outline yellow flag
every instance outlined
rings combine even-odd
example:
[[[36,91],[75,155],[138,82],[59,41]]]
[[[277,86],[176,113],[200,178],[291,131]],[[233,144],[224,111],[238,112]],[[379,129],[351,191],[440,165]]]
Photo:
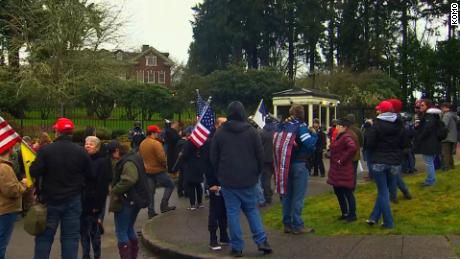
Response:
[[[27,183],[27,187],[31,187],[33,183],[32,178],[30,174],[30,167],[32,163],[35,159],[36,157],[35,153],[27,144],[23,143],[21,143],[21,150],[24,167],[26,175]]]

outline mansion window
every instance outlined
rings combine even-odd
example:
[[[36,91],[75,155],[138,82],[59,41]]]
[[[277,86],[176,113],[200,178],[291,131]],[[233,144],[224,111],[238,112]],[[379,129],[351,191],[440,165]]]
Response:
[[[141,83],[145,82],[144,81],[144,72],[143,70],[139,70],[138,72],[137,70],[137,81]]]
[[[149,56],[146,56],[146,66],[157,66],[157,57],[153,55]]]
[[[165,71],[161,71],[159,72],[158,83],[161,84],[165,84]]]
[[[152,84],[156,83],[155,82],[155,72],[153,71],[147,71],[147,83]]]

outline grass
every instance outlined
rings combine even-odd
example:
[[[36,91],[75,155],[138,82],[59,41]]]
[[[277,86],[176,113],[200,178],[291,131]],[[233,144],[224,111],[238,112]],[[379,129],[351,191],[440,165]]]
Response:
[[[424,180],[426,174],[420,174],[404,178],[413,197],[413,200],[405,200],[401,193],[398,193],[399,204],[391,204],[395,225],[395,229],[384,230],[377,226],[370,227],[365,222],[373,208],[377,192],[374,182],[359,185],[355,193],[357,204],[358,221],[351,223],[346,223],[337,220],[340,211],[336,196],[331,192],[306,199],[302,217],[306,225],[315,229],[317,235],[327,236],[350,235],[385,235],[389,234],[402,235],[433,235],[460,234],[460,168],[446,172],[437,172],[437,185],[430,187],[421,187],[420,183]],[[283,227],[282,222],[281,205],[278,204],[263,214],[264,224],[268,227],[281,230]]]

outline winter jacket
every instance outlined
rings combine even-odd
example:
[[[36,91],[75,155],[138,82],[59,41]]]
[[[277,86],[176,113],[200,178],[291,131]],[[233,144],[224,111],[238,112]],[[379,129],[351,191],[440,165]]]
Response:
[[[262,143],[264,151],[264,163],[272,163],[273,161],[273,139],[275,128],[273,127],[267,127],[267,124],[261,132],[261,135]]]
[[[206,182],[209,187],[215,186],[219,186],[221,185],[216,175],[216,173],[212,165],[210,155],[213,138],[213,134],[211,134],[211,135],[201,148],[203,148],[208,152],[203,153],[204,158],[205,156],[207,168],[205,171]]]
[[[352,136],[358,146],[358,147],[354,156],[353,161],[357,161],[360,160],[361,156],[361,148],[363,145],[364,140],[363,139],[363,134],[360,128],[355,125],[351,125],[350,128]]]
[[[212,141],[211,146],[210,158],[217,177],[222,186],[230,188],[248,188],[254,186],[258,182],[259,176],[262,170],[264,160],[263,158],[264,154],[261,139],[256,130],[248,123],[244,121],[234,120],[229,120],[220,128],[216,132]]]
[[[144,162],[145,170],[148,174],[156,174],[162,172],[166,172],[167,166],[166,159],[166,155],[163,148],[162,143],[158,140],[151,137],[147,137],[140,145],[139,149],[139,153],[142,158]]]
[[[89,215],[93,213],[93,209],[97,212],[101,212],[104,207],[108,193],[108,187],[112,180],[113,173],[112,172],[112,167],[110,158],[106,154],[101,151],[93,155],[90,155],[91,161],[91,176],[89,180],[84,188],[83,192],[82,201],[83,213]]]
[[[458,119],[457,115],[453,112],[450,111],[443,114],[442,115],[442,120],[444,124],[448,131],[448,135],[447,136],[442,142],[446,142],[455,143],[457,142],[457,130],[456,126],[458,121]]]
[[[314,153],[316,143],[318,138],[316,133],[310,132],[306,123],[301,123],[297,130],[296,142],[292,151],[291,158],[291,163],[305,163],[309,161]]]
[[[140,157],[135,153],[127,153],[120,161],[116,162],[114,176],[112,183],[112,190],[110,194],[110,202],[109,211],[114,212],[119,212],[122,207],[122,200],[127,198],[129,191],[135,186],[138,181],[139,177],[139,171],[145,172],[143,170],[142,161]],[[138,156],[137,160],[130,159],[131,156]]]
[[[207,151],[203,149],[208,147],[203,146],[198,150],[195,145],[189,140],[183,145],[182,153],[181,157],[182,161],[180,169],[184,176],[184,181],[191,183],[199,183],[203,182],[203,176],[206,172],[207,168],[207,163],[208,163],[207,159],[204,155]]]
[[[378,115],[372,126],[366,130],[365,139],[366,137],[366,148],[372,151],[372,163],[392,165],[401,165],[403,157],[403,150],[409,146],[409,139],[408,139],[401,119],[394,113],[385,113]]]
[[[335,187],[343,187],[351,189],[355,188],[355,179],[353,162],[353,158],[355,154],[358,147],[350,132],[348,131],[337,135],[336,139],[330,146],[331,157],[330,160],[330,166],[327,183]]]
[[[134,128],[128,132],[128,138],[131,142],[131,147],[134,149],[138,149],[141,143],[146,137],[145,132],[140,127],[136,127]]]
[[[16,212],[20,212],[22,209],[22,194],[26,189],[18,180],[14,172],[12,163],[6,160],[0,159],[0,215]]]
[[[320,128],[317,134],[318,138],[315,145],[315,152],[321,154],[324,150],[325,149],[327,144],[326,135]]]
[[[414,154],[435,155],[440,154],[441,148],[441,142],[438,138],[437,134],[438,124],[440,120],[440,109],[430,108],[420,118],[419,125],[415,129],[416,131],[414,139]]]
[[[165,143],[167,146],[167,150],[166,154],[167,158],[167,165],[168,171],[169,173],[173,173],[172,169],[173,169],[174,164],[177,159],[177,155],[176,146],[178,142],[180,139],[180,137],[176,129],[170,128],[166,128],[165,131]]]
[[[37,156],[30,169],[31,176],[40,182],[39,195],[44,203],[57,204],[57,205],[65,203],[66,201],[82,194],[83,187],[91,175],[91,165],[90,157],[82,147],[76,144],[72,143],[70,136],[65,135],[61,135],[52,143],[43,147],[37,152]]]

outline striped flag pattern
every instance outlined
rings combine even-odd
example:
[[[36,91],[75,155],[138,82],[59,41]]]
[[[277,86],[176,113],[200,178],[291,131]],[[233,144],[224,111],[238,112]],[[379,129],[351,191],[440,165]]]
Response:
[[[0,153],[2,153],[7,150],[14,146],[17,142],[21,141],[20,137],[13,128],[9,125],[7,121],[0,117]]]
[[[274,161],[275,183],[277,192],[282,195],[287,193],[288,176],[290,168],[290,164],[292,151],[296,141],[297,131],[298,127],[300,126],[300,122],[294,120],[281,124],[275,133],[273,138],[274,156]]]
[[[197,124],[194,129],[190,137],[190,139],[194,145],[198,148],[200,148],[206,141],[211,133],[211,132],[215,130],[215,115],[209,103],[206,103],[206,104]]]

